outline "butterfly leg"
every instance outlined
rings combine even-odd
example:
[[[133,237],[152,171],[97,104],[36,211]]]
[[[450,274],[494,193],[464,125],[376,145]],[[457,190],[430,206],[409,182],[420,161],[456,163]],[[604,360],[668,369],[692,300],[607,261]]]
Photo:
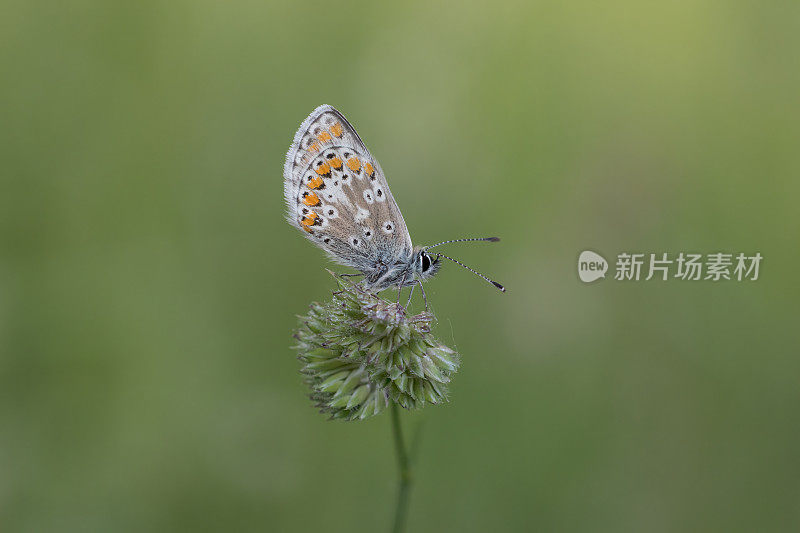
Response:
[[[423,297],[425,304],[425,310],[426,314],[429,310],[429,307],[425,291],[423,286],[421,280],[417,279],[416,281],[418,285],[419,285],[423,295]],[[413,290],[413,285],[412,288]]]
[[[412,298],[415,287],[415,285],[411,285],[411,287],[407,303],[406,305],[406,309],[408,309],[411,303]]]
[[[364,276],[364,274],[362,273],[352,273],[354,274],[346,273],[342,273],[344,274],[339,274],[340,277],[357,277]]]
[[[401,282],[398,286],[398,291],[397,302],[398,306],[400,301],[401,296],[401,292],[406,278],[406,276],[404,275]]]

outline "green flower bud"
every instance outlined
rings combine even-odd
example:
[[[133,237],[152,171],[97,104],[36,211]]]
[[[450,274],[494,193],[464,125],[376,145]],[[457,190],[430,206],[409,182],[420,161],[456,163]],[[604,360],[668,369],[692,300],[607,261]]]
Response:
[[[312,303],[306,316],[299,317],[299,326],[294,336],[298,341],[295,347],[302,365],[301,372],[310,390],[310,397],[320,411],[329,415],[331,419],[360,420],[379,414],[394,401],[406,409],[422,408],[426,403],[439,404],[447,400],[447,385],[461,363],[455,351],[440,343],[429,333],[434,316],[426,312],[408,317],[402,305],[384,300],[349,281],[335,276],[339,287],[330,303]]]

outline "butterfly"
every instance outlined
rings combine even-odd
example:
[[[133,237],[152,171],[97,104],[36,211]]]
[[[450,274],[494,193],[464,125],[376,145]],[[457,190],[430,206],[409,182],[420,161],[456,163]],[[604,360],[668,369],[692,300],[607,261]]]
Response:
[[[497,242],[499,237],[456,239],[422,247],[414,247],[404,219],[390,190],[384,173],[353,127],[338,110],[328,105],[320,105],[304,120],[297,131],[286,158],[284,169],[284,190],[288,222],[303,232],[305,236],[340,264],[357,269],[363,274],[366,288],[376,293],[391,287],[420,286],[439,271],[442,258],[449,259],[474,273],[504,292],[503,286],[456,260],[440,253],[429,253],[430,248],[451,242],[480,241]]]

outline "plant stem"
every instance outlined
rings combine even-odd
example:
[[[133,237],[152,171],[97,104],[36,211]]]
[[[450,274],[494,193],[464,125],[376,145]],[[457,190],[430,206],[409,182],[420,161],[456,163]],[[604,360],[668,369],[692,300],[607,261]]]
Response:
[[[408,506],[408,499],[411,482],[411,472],[409,458],[407,451],[404,444],[399,414],[399,407],[397,403],[392,402],[391,409],[392,423],[395,446],[399,470],[399,484],[394,523],[392,531],[395,533],[400,533],[403,531],[406,519]]]

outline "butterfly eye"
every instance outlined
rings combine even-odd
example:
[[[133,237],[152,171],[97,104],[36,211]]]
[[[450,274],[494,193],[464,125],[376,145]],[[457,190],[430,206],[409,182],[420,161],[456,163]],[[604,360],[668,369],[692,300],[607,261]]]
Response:
[[[423,253],[422,255],[421,253],[421,260],[422,272],[425,272],[430,269],[431,263],[429,256]]]

